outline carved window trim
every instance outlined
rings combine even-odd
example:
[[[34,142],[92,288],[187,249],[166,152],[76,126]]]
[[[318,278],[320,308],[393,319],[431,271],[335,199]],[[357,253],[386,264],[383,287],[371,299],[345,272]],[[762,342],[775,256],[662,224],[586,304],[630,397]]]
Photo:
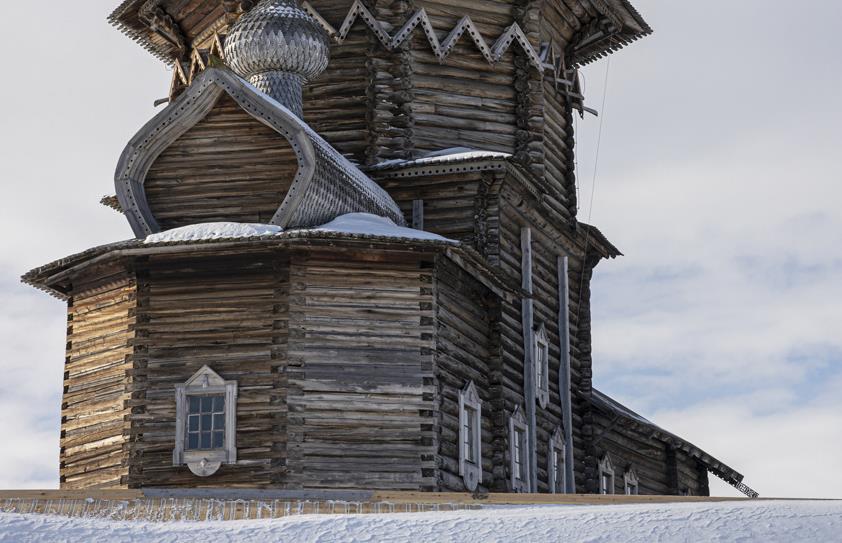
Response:
[[[549,440],[548,453],[548,481],[550,493],[556,494],[557,493],[562,494],[566,493],[566,448],[561,427],[557,427]]]
[[[615,494],[615,472],[609,455],[607,453],[600,459],[598,468],[599,484],[599,493],[605,495],[610,495]]]
[[[541,408],[545,410],[549,401],[549,344],[545,325],[542,322],[536,329],[533,338],[533,356],[535,371],[535,376],[536,398]]]
[[[173,466],[187,465],[191,472],[200,477],[206,477],[212,475],[224,464],[237,463],[236,440],[236,422],[237,382],[224,380],[206,364],[184,383],[176,385],[176,427],[175,446],[173,452]],[[224,434],[222,447],[207,449],[188,449],[187,444],[188,403],[190,397],[224,395]]]
[[[624,487],[626,495],[639,495],[639,480],[637,476],[636,472],[633,467],[629,467],[624,474]]]
[[[459,392],[459,474],[463,479],[466,489],[472,492],[482,480],[481,419],[481,400],[472,380]]]
[[[513,492],[529,492],[530,479],[529,458],[529,435],[527,423],[522,409],[519,405],[509,419],[509,442],[510,464],[510,483]]]

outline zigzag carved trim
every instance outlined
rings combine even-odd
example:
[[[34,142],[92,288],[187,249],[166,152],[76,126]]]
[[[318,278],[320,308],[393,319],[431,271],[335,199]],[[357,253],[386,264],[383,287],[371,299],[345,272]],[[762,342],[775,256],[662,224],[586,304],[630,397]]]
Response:
[[[360,17],[387,50],[394,50],[407,41],[418,26],[422,28],[433,51],[440,62],[445,61],[462,35],[467,31],[468,35],[487,61],[492,65],[499,61],[512,44],[517,42],[529,59],[530,63],[538,70],[543,70],[543,64],[539,53],[530,43],[522,29],[516,22],[510,25],[490,47],[484,39],[469,16],[464,16],[450,32],[443,41],[439,40],[425,9],[421,8],[412,15],[394,36],[391,36],[382,23],[378,22],[361,0],[354,0],[349,12],[338,30],[331,25],[305,0],[301,6],[321,24],[328,34],[339,44],[343,43],[355,22]]]

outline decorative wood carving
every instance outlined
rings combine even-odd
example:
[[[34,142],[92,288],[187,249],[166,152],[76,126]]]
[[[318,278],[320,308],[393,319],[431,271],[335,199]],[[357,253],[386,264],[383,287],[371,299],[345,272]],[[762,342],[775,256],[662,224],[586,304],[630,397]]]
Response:
[[[149,25],[150,29],[164,37],[176,49],[175,59],[182,59],[188,54],[188,47],[186,38],[180,26],[164,9],[161,5],[164,0],[147,0],[138,11],[138,15],[140,19]]]

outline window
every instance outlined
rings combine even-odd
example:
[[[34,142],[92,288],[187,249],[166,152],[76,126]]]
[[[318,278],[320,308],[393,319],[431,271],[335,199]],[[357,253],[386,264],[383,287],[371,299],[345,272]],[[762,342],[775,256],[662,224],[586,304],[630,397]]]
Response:
[[[214,474],[223,463],[236,463],[236,450],[235,441],[237,386],[236,381],[226,381],[207,366],[204,366],[185,383],[176,385],[176,441],[173,453],[173,464],[177,466],[186,464],[195,475],[205,477]]]
[[[534,335],[533,354],[533,358],[535,365],[535,375],[536,397],[540,406],[546,409],[549,399],[549,354],[547,334],[544,324],[541,324],[536,330]]]
[[[565,462],[565,445],[562,435],[562,431],[559,426],[550,438],[548,463],[549,487],[551,493],[566,493],[565,484],[566,479]]]
[[[511,474],[510,483],[513,491],[528,492],[530,487],[528,431],[525,418],[520,407],[518,407],[509,420],[510,468]]]
[[[481,401],[473,382],[469,382],[459,395],[459,473],[462,477],[468,491],[474,491],[482,479],[481,454]]]
[[[614,470],[610,458],[607,453],[606,453],[599,462],[599,490],[600,494],[614,494]]]
[[[624,472],[624,477],[625,495],[639,495],[639,482],[635,471],[633,468],[629,468]]]

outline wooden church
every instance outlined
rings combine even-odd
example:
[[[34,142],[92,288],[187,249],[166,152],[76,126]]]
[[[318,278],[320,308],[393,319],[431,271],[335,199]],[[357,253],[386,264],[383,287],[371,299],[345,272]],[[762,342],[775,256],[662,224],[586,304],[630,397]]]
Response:
[[[590,281],[595,265],[621,254],[597,228],[577,221],[573,116],[586,111],[576,69],[652,32],[628,0],[125,0],[109,20],[173,69],[167,105],[129,141],[116,167],[114,196],[102,201],[124,214],[137,238],[94,248],[27,272],[23,281],[68,302],[60,461],[61,488],[224,487],[267,489],[374,489],[436,491],[707,495],[709,472],[753,496],[741,473],[592,388]]]

